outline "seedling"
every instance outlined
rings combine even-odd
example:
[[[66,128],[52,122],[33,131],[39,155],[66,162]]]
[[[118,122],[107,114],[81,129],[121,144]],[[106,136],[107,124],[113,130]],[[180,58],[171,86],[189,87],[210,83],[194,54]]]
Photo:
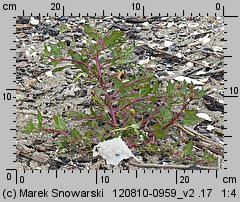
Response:
[[[83,84],[89,82],[95,86],[91,92],[91,97],[94,104],[89,107],[90,115],[83,112],[69,112],[68,119],[81,120],[82,125],[88,128],[87,134],[81,134],[78,129],[70,127],[64,119],[58,114],[53,117],[54,123],[52,127],[44,127],[41,112],[38,112],[38,123],[36,127],[31,119],[24,128],[23,133],[40,132],[55,133],[64,136],[64,141],[73,142],[81,142],[91,147],[91,138],[94,136],[100,137],[101,140],[111,138],[119,135],[127,137],[135,141],[143,138],[146,144],[150,150],[156,150],[155,146],[149,142],[155,139],[167,137],[167,131],[176,122],[181,122],[188,125],[195,124],[201,120],[196,116],[197,111],[193,109],[188,108],[190,102],[196,99],[200,99],[208,90],[197,90],[193,84],[188,85],[186,81],[180,82],[169,80],[166,85],[156,78],[153,73],[147,71],[141,66],[135,64],[136,59],[133,53],[135,45],[127,38],[123,32],[112,30],[101,30],[87,25],[83,25],[86,36],[85,45],[81,47],[77,46],[74,40],[69,44],[63,41],[49,43],[45,45],[43,56],[43,61],[49,63],[55,67],[53,73],[58,74],[57,72],[62,71],[73,66],[79,69],[75,77],[77,83],[81,79]],[[129,69],[134,73],[130,76],[125,73]],[[71,63],[64,66],[63,63]],[[188,153],[187,147],[184,153]]]

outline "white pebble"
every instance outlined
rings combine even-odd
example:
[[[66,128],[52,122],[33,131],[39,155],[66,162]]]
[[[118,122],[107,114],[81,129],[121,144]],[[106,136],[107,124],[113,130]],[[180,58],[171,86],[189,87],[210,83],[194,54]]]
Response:
[[[209,131],[213,131],[211,130],[216,129],[211,125],[207,125],[207,128],[205,128]]]
[[[165,41],[164,44],[165,47],[169,47],[173,45],[175,43],[171,41]]]
[[[179,58],[183,58],[185,56],[181,53],[177,53],[176,56]]]
[[[200,118],[211,122],[212,121],[209,115],[205,113],[197,113],[196,116]]]
[[[147,22],[145,22],[141,24],[145,27],[149,27],[149,23]]]
[[[197,28],[199,25],[199,23],[190,23],[189,22],[188,27],[193,28]]]
[[[49,71],[45,72],[45,75],[48,77],[53,78],[54,77],[52,73],[52,71]]]
[[[174,22],[171,22],[167,24],[167,28],[171,28],[174,24]]]
[[[195,65],[191,62],[187,62],[186,65],[188,67],[193,67]]]
[[[39,20],[34,18],[35,17],[31,17],[30,20],[30,24],[34,25],[38,25],[39,24]]]
[[[209,39],[208,36],[206,36],[204,37],[199,39],[199,41],[203,44],[205,44],[211,41],[210,37]]]
[[[181,82],[185,80],[188,84],[192,83],[196,85],[204,85],[204,83],[198,80],[189,78],[190,77],[178,76],[174,78],[176,80]]]
[[[149,56],[148,58],[144,60],[141,60],[137,63],[140,65],[144,65],[149,63]]]

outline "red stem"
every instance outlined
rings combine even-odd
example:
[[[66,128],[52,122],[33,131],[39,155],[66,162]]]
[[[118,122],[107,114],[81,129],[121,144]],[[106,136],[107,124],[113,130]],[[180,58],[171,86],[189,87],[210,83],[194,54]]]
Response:
[[[162,129],[163,129],[163,130],[167,128],[175,122],[178,117],[179,119],[179,117],[186,108],[191,101],[193,100],[194,96],[195,95],[191,95],[185,102],[182,107],[180,111],[176,114],[175,115],[166,125],[164,125]]]
[[[152,112],[153,113],[149,115],[148,118],[147,118],[144,120],[142,122],[140,127],[141,129],[144,128],[144,127],[148,122],[149,121],[157,114],[158,114],[164,105],[164,103],[162,103],[161,106],[160,106],[155,110]]]
[[[43,131],[47,132],[58,133],[63,135],[68,138],[72,138],[71,137],[67,132],[60,130],[49,128],[42,128]]]
[[[117,112],[122,110],[126,108],[134,103],[138,101],[143,101],[152,97],[154,95],[149,95],[149,96],[137,98],[130,100],[130,103],[127,104],[115,110]]]

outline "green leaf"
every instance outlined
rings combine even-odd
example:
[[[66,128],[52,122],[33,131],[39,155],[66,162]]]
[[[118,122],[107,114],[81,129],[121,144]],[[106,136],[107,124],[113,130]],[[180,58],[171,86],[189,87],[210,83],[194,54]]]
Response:
[[[124,41],[126,41],[121,38],[125,35],[124,34],[123,32],[113,30],[113,31],[111,30],[109,35],[106,35],[103,39],[103,41],[106,47],[109,48],[110,48],[117,44],[120,45],[118,44],[123,44]]]
[[[193,142],[194,141],[190,140],[187,145],[186,144],[183,148],[183,155],[186,156],[191,155],[189,156],[193,155],[193,150],[192,152],[193,146]]]
[[[158,88],[159,86],[158,81],[155,81],[155,83],[152,90],[155,94],[156,93],[158,92]]]
[[[91,132],[90,130],[86,132],[85,135],[85,143],[88,144],[90,143],[90,139],[92,135],[92,130]]]
[[[38,120],[38,129],[41,129],[42,127],[42,115],[40,111],[38,110],[37,118]]]
[[[145,85],[141,86],[140,91],[140,96],[143,97],[147,96],[152,90],[153,88],[150,87],[150,83],[146,83]]]
[[[160,150],[158,146],[158,145],[150,143],[146,144],[147,147],[150,151],[155,153],[155,152]]]
[[[201,121],[201,119],[195,115],[199,112],[197,110],[191,109],[193,110],[185,109],[185,116],[182,121],[184,124],[188,125],[192,125],[196,124]]]
[[[82,55],[81,57],[80,53],[77,53],[70,49],[69,48],[68,53],[72,58],[73,59],[78,61],[82,61]]]
[[[22,131],[23,133],[28,134],[32,133],[34,129],[35,131],[36,127],[32,120],[33,119],[30,119],[27,124],[28,125],[25,125],[23,130]]]
[[[168,107],[164,107],[160,110],[160,114],[162,119],[162,123],[163,125],[170,121],[172,118],[172,112]]]
[[[168,95],[174,92],[175,88],[174,90],[175,82],[173,82],[170,80],[168,81],[167,92],[166,90],[167,95]]]
[[[187,83],[185,79],[183,82],[183,84],[181,89],[181,93],[184,95],[187,95],[188,91],[187,87]]]
[[[50,56],[50,53],[47,47],[47,45],[44,45],[44,49],[43,52],[47,58],[48,57]]]
[[[153,129],[153,135],[158,138],[160,139],[161,138],[166,138],[167,132],[166,128],[165,130],[160,129],[162,128],[162,125],[159,123],[158,123],[154,125],[153,126],[154,131]]]
[[[204,90],[197,90],[196,97],[198,99],[202,98],[202,96],[206,94],[210,89],[204,89],[206,90],[202,89]]]
[[[61,57],[60,56],[60,52],[61,52],[58,45],[50,43],[47,45],[51,48],[50,52],[57,58]]]
[[[74,39],[73,39],[70,44],[70,47],[73,48],[75,47],[76,43]]]
[[[68,65],[64,66],[55,68],[52,72],[53,74],[57,72],[61,71],[67,68],[70,68],[71,66],[72,65]]]
[[[174,149],[179,145],[179,141],[175,141],[172,145],[173,149]]]
[[[95,40],[97,41],[99,36],[97,35],[99,34],[95,33],[95,31],[96,27],[91,27],[90,25],[84,24],[86,25],[83,25],[84,30],[88,36],[89,36]]]
[[[156,96],[152,96],[152,97],[148,99],[148,100],[152,102],[156,102],[157,101],[157,97]]]
[[[56,129],[61,130],[65,130],[67,127],[65,120],[61,117],[59,113],[56,115],[54,115],[53,120],[54,118],[54,122],[53,127]]]
[[[76,138],[81,137],[79,131],[75,128],[73,128],[70,133],[70,135],[72,138]]]
[[[60,61],[61,60],[51,60],[51,65],[55,67],[55,65],[56,67],[58,63],[59,65]]]
[[[64,41],[59,41],[57,45],[60,47],[66,48],[67,46],[66,42]]]

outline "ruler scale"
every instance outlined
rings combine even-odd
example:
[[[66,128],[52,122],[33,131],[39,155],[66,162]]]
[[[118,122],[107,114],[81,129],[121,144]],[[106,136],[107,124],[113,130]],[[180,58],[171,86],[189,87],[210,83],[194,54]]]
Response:
[[[35,2],[29,0],[21,1],[13,0],[0,2],[1,40],[1,100],[1,125],[2,129],[0,147],[1,160],[0,169],[0,181],[1,201],[67,201],[77,201],[81,200],[88,201],[124,200],[133,201],[156,201],[163,200],[174,201],[178,200],[195,201],[201,201],[205,200],[212,201],[239,201],[240,197],[239,150],[240,137],[238,128],[239,122],[239,97],[238,93],[239,85],[239,49],[240,45],[239,32],[240,23],[239,18],[239,13],[240,2],[236,0],[231,1],[217,0],[204,0],[197,2],[189,0],[181,1],[153,1],[149,2],[144,0],[134,1],[123,0],[114,2],[109,0],[103,1],[75,1],[67,2],[62,0]],[[98,170],[16,170],[16,92],[16,58],[15,54],[16,32],[16,16],[220,16],[224,18],[225,31],[224,63],[224,123],[224,170]],[[231,87],[235,92],[230,91]],[[5,100],[2,98],[5,93]]]

